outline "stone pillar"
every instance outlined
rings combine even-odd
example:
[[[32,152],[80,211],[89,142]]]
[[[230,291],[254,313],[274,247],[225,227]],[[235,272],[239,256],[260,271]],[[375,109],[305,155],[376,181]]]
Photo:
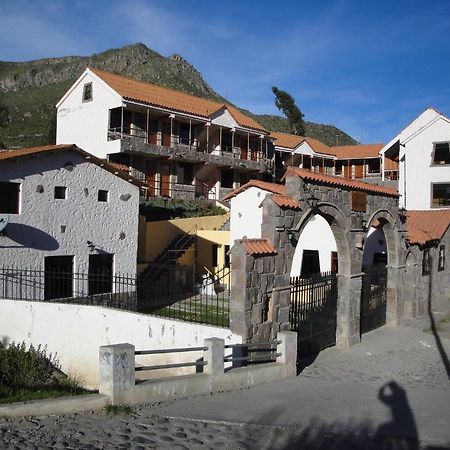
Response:
[[[204,361],[208,363],[204,367],[204,373],[214,376],[220,376],[224,374],[224,340],[219,338],[209,338],[204,340],[204,345],[208,349],[204,351]]]
[[[100,347],[99,356],[99,393],[109,396],[112,405],[134,404],[135,376],[135,347],[130,344],[118,344],[116,345],[104,346]]]
[[[277,353],[280,353],[280,356],[277,356],[276,363],[282,364],[286,366],[285,371],[285,376],[288,378],[297,376],[297,370],[296,366],[297,358],[297,333],[290,331],[279,331],[277,338],[280,342],[277,346]]]
[[[387,266],[387,288],[386,311],[386,325],[391,326],[399,326],[404,318],[403,284],[403,275],[404,267],[393,267]]]
[[[249,268],[248,260],[252,257],[247,256],[245,251],[241,244],[236,242],[231,251],[231,286],[230,309],[230,330],[234,333],[242,337],[243,342],[247,341],[251,307],[248,303],[247,281]]]
[[[336,336],[336,346],[341,349],[345,349],[355,344],[360,342],[360,304],[362,281],[362,274],[355,274],[351,275],[338,275],[337,323]]]

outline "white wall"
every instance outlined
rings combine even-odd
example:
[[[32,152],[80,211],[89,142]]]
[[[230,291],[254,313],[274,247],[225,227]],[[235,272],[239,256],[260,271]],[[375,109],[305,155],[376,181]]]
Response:
[[[308,222],[299,236],[292,263],[290,277],[299,276],[301,272],[303,254],[303,250],[319,250],[320,272],[327,272],[331,270],[331,251],[337,251],[336,243],[331,228],[325,219],[319,215],[314,215]]]
[[[120,152],[120,140],[108,141],[107,138],[109,119],[109,109],[122,106],[122,102],[117,94],[109,88],[93,74],[86,72],[83,77],[74,87],[66,99],[62,102],[57,110],[57,123],[56,144],[74,144],[100,158],[106,158],[107,154]],[[83,87],[87,82],[92,82],[93,101],[82,102]]]
[[[450,123],[442,117],[406,142],[405,153],[406,162],[405,166],[406,182],[406,208],[409,210],[420,210],[431,209],[431,204],[432,194],[431,183],[442,182],[450,183],[450,165],[432,165],[433,151],[433,143],[438,142],[450,142]],[[401,178],[399,183],[402,191],[403,178]],[[399,173],[402,175],[403,171]]]
[[[99,307],[22,301],[0,300],[0,338],[3,343],[20,342],[25,341],[27,345],[46,345],[49,352],[56,353],[65,373],[76,374],[82,377],[86,386],[93,388],[98,388],[99,346],[121,343],[135,344],[136,350],[143,350],[203,346],[203,339],[213,337],[225,339],[225,344],[242,343],[242,339],[227,329],[155,317],[148,315],[127,312]],[[201,353],[176,354],[152,359],[153,363],[164,363],[179,361],[183,357],[191,361],[201,357]],[[147,378],[151,377],[152,373],[146,372]],[[145,360],[139,359],[146,364]]]
[[[364,244],[363,257],[362,266],[369,266],[373,264],[374,253],[382,253],[387,254],[387,247],[386,242],[385,235],[382,228],[378,228],[370,227],[366,236]]]
[[[260,204],[268,193],[267,191],[254,187],[250,187],[231,199],[230,216],[230,245],[233,246],[235,239],[252,238],[261,238],[262,211]]]
[[[88,162],[78,153],[69,150],[43,154],[38,157],[23,157],[16,161],[1,161],[0,180],[21,183],[21,205],[20,214],[11,214],[6,230],[7,236],[0,236],[0,265],[39,269],[44,269],[44,256],[74,255],[74,270],[87,273],[89,255],[88,240],[93,242],[102,251],[115,254],[115,272],[136,274],[138,220],[139,188],[92,163]],[[67,186],[67,196],[66,200],[54,199],[54,186]],[[110,191],[108,203],[98,201],[98,189]],[[75,165],[72,171],[62,168],[68,161]],[[120,195],[131,195],[128,201],[121,200]],[[41,193],[36,191],[39,185],[45,190]],[[66,226],[65,232],[61,232],[61,226]]]

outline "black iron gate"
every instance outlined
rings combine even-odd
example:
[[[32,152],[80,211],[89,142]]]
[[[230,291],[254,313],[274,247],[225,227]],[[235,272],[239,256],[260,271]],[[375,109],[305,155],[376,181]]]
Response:
[[[291,294],[290,317],[291,329],[297,332],[298,336],[298,358],[317,354],[325,348],[332,346],[336,344],[336,318],[337,296],[337,278],[335,273],[329,272],[330,273],[317,274],[307,278],[295,277],[291,278]]]
[[[386,309],[387,287],[387,268],[384,266],[380,267],[374,266],[364,270],[362,279],[361,300],[361,311],[360,326],[361,334],[368,332],[382,326],[386,323]]]

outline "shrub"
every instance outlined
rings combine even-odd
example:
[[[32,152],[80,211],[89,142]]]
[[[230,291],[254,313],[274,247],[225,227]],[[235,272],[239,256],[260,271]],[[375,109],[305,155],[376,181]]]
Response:
[[[18,344],[13,343],[6,348],[0,347],[0,383],[9,386],[35,386],[50,383],[54,370],[61,368],[55,354],[47,354],[47,348],[40,345],[36,347],[32,345],[27,349],[25,343],[23,342]]]

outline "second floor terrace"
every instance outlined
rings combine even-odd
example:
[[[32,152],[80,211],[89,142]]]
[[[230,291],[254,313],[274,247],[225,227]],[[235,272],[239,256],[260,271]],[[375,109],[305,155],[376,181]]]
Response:
[[[224,120],[207,120],[174,113],[169,113],[150,108],[140,107],[136,105],[110,109],[107,136],[107,140],[121,140],[120,152],[136,152],[161,156],[168,156],[175,160],[212,162],[218,164],[225,163],[232,166],[239,166],[261,170],[268,170],[272,166],[274,152],[267,133],[263,134],[258,131],[237,127],[231,123],[223,124]]]

